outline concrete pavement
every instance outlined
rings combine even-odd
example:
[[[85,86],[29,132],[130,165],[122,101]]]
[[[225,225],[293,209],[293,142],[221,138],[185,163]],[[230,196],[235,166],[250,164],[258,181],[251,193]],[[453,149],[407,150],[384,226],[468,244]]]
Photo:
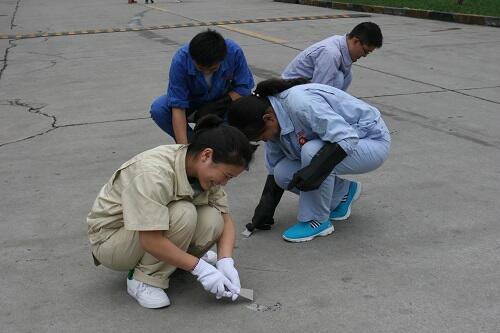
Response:
[[[224,35],[241,44],[257,81],[279,74],[299,50],[334,33],[346,33],[359,22],[371,20],[382,26],[384,46],[354,66],[351,93],[378,107],[391,130],[393,142],[390,159],[377,171],[352,178],[362,181],[365,189],[348,222],[337,223],[333,235],[302,244],[285,243],[280,234],[296,220],[297,198],[287,192],[276,213],[277,224],[272,231],[260,232],[247,239],[238,234],[235,255],[243,286],[255,290],[255,303],[216,301],[188,272],[175,275],[168,293],[173,305],[161,310],[142,309],[125,291],[125,274],[93,266],[86,234],[85,217],[100,188],[120,164],[139,152],[171,141],[149,118],[149,104],[165,90],[169,64],[174,52],[203,28],[195,27],[19,39],[0,39],[0,205],[0,255],[1,261],[0,320],[2,332],[438,332],[500,332],[500,66],[500,36],[496,28],[373,14],[370,18],[345,18],[246,23],[216,28]],[[0,2],[0,34],[76,31],[113,27],[126,28],[228,20],[346,14],[350,12],[260,0],[156,1],[154,5],[127,5],[125,0],[94,1],[58,0],[9,0]],[[232,211],[240,232],[251,217],[265,178],[261,148],[251,170],[228,184]]]

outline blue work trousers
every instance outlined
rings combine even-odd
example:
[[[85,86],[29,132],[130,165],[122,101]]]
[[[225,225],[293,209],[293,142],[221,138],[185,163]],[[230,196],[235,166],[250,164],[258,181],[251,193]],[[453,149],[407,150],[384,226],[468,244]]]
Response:
[[[325,180],[318,189],[311,191],[304,192],[294,189],[291,191],[299,195],[299,210],[297,218],[298,221],[310,221],[312,220],[323,221],[329,218],[330,212],[335,209],[342,199],[344,195],[348,192],[350,181],[338,177],[338,175],[367,173],[379,167],[388,158],[390,147],[390,137],[388,133],[383,137],[374,139],[366,137],[360,140],[355,150],[334,168],[332,172]],[[274,177],[277,184],[286,190],[291,181],[295,172],[308,165],[314,156],[326,142],[319,140],[311,140],[301,147],[301,161],[284,158],[277,163],[273,171]]]

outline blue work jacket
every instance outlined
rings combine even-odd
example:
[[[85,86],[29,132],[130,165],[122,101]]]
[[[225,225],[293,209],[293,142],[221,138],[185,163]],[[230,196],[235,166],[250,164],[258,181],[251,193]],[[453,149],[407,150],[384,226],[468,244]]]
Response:
[[[254,85],[254,81],[242,50],[233,40],[226,39],[227,51],[227,55],[220,65],[219,69],[213,73],[211,86],[210,89],[202,73],[196,68],[193,60],[189,53],[189,44],[185,44],[182,48],[178,50],[173,59],[170,67],[168,87],[166,97],[166,107],[170,109],[174,107],[186,109],[189,108],[197,108],[203,104],[218,99],[230,91],[234,91],[243,96],[249,95]]]
[[[326,142],[337,142],[349,156],[354,150],[359,140],[366,137],[377,138],[387,135],[388,131],[378,109],[350,95],[339,89],[326,85],[313,83],[295,86],[277,95],[268,97],[274,110],[281,129],[279,136],[266,142],[266,166],[271,173],[277,163],[283,158],[288,158],[292,160],[301,160],[301,147],[310,140],[319,139]]]

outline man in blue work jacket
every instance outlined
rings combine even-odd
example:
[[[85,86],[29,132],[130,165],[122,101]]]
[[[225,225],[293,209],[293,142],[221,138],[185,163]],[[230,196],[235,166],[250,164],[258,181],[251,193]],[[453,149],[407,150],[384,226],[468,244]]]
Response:
[[[157,98],[152,104],[150,112],[152,118],[161,129],[174,138],[177,143],[186,144],[193,133],[188,123],[195,122],[206,114],[216,114],[224,119],[229,103],[241,97],[249,95],[254,85],[254,81],[242,50],[235,42],[229,39],[224,39],[218,32],[209,29],[196,35],[191,41],[180,48],[175,55],[170,66],[168,90],[166,94]]]

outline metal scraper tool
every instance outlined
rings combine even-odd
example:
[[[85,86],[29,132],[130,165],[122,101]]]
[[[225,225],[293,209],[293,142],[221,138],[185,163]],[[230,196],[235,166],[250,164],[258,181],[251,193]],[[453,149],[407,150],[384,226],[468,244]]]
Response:
[[[253,301],[254,297],[254,291],[252,289],[240,288],[240,291],[239,296],[243,298],[248,300]]]
[[[251,236],[253,232],[248,230],[248,229],[245,228],[245,229],[241,234],[247,238]]]

